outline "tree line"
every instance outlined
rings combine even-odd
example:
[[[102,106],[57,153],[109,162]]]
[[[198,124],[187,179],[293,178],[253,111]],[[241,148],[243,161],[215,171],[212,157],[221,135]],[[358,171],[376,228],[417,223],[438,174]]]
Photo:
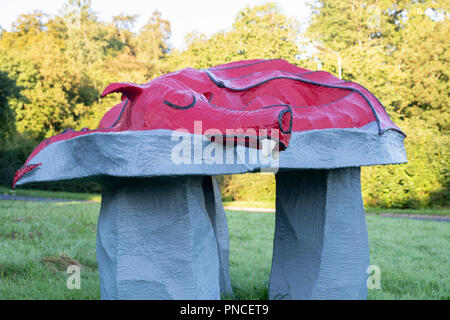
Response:
[[[395,166],[375,166],[362,169],[363,196],[367,205],[390,207],[410,207],[449,206],[449,87],[448,49],[449,45],[448,1],[378,0],[354,1],[323,0],[311,1],[311,21],[305,28],[296,20],[288,17],[276,4],[271,3],[245,8],[237,13],[230,30],[218,32],[209,37],[199,33],[192,33],[186,36],[187,46],[182,51],[170,47],[171,23],[156,10],[138,32],[132,32],[137,16],[122,14],[113,18],[110,22],[101,21],[92,10],[90,0],[68,0],[58,15],[50,16],[40,11],[20,15],[13,24],[11,31],[2,30],[0,37],[0,162],[0,183],[10,185],[15,170],[22,165],[30,151],[43,139],[69,128],[79,130],[84,127],[96,128],[103,114],[120,99],[113,95],[100,100],[100,93],[109,83],[122,81],[144,83],[160,75],[186,67],[203,68],[238,60],[264,58],[281,58],[301,67],[315,70],[319,68],[337,75],[339,71],[336,58],[340,57],[342,78],[360,83],[366,87],[381,100],[393,120],[408,136],[405,141],[409,163]],[[224,198],[239,200],[256,200],[275,197],[273,177],[254,175],[250,177],[236,175],[221,178]]]

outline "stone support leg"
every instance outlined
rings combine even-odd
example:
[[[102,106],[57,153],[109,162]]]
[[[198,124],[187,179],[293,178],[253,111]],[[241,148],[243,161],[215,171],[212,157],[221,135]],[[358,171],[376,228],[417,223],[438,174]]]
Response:
[[[203,188],[204,177],[154,178],[150,179],[112,180],[104,184],[102,201],[97,233],[97,255],[100,277],[101,299],[220,299],[219,270],[219,259],[215,233],[205,203]]]
[[[229,298],[233,295],[231,284],[229,269],[229,234],[225,212],[222,204],[219,186],[215,177],[208,177],[210,176],[204,178],[203,186],[206,208],[211,220],[215,234],[217,243],[219,260],[219,272],[221,295]]]
[[[272,267],[269,286],[269,299],[365,299],[367,294],[366,271],[369,264],[369,249],[365,215],[362,200],[360,182],[360,169],[356,167],[330,170],[309,170],[281,172],[276,175],[276,224]]]

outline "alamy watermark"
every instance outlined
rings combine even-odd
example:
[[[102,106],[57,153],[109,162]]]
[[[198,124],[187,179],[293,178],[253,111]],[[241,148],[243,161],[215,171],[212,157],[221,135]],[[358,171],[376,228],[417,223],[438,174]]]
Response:
[[[367,268],[366,273],[370,275],[369,276],[367,280],[367,288],[370,290],[375,290],[373,289],[380,290],[381,288],[381,270],[379,266],[375,265],[371,265]]]
[[[81,267],[78,265],[71,265],[67,267],[66,273],[70,275],[66,281],[66,285],[69,290],[77,289],[81,289]]]
[[[368,5],[367,10],[370,15],[368,19],[367,20],[367,27],[372,30],[379,31],[381,30],[381,18],[382,12],[380,8],[378,6],[374,5]]]
[[[174,131],[171,136],[171,141],[176,142],[171,151],[171,160],[174,165],[198,165],[202,164],[211,165],[228,165],[241,164],[254,165],[263,172],[270,172],[277,173],[279,166],[279,151],[280,131],[277,129],[269,129],[238,128],[221,130],[214,128],[210,128],[204,131],[202,127],[202,121],[194,121],[194,130],[193,135],[189,130],[181,128]]]

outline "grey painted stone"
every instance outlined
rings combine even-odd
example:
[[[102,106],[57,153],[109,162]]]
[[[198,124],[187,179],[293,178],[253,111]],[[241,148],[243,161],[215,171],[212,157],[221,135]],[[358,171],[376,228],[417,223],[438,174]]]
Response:
[[[225,212],[222,203],[219,186],[215,177],[204,177],[203,186],[206,208],[212,223],[217,242],[219,261],[219,271],[221,295],[225,297],[232,297],[233,293],[231,285],[229,270],[229,236],[227,222]]]
[[[228,268],[229,245],[227,226],[216,182],[204,180],[205,176],[263,171],[269,167],[280,170],[277,176],[277,218],[269,298],[312,299],[366,298],[365,272],[369,259],[367,234],[360,190],[359,167],[378,164],[394,164],[407,162],[402,133],[391,130],[379,134],[375,121],[362,128],[313,130],[292,133],[289,147],[275,158],[264,161],[260,150],[238,146],[229,148],[212,142],[203,136],[186,133],[175,139],[171,130],[131,131],[89,134],[48,145],[31,160],[30,164],[43,163],[19,179],[17,186],[35,182],[78,180],[99,181],[103,186],[102,207],[99,218],[97,246],[102,295],[106,299],[215,299],[232,293]],[[192,141],[188,149],[187,163],[174,163],[172,156],[180,140]],[[223,155],[210,163],[205,151],[212,146]],[[256,151],[256,161],[249,161]]]
[[[111,179],[103,182],[103,195],[97,233],[97,251],[102,299],[220,299],[219,274],[219,260],[215,234],[205,204],[202,187],[203,177],[186,176],[177,178],[129,179]]]
[[[366,278],[366,270],[369,265],[369,251],[367,231],[360,186],[360,168],[345,168],[330,170],[310,170],[279,172],[276,176],[276,224],[273,259],[269,288],[269,299],[365,299],[367,294]]]
[[[222,150],[222,163],[208,163],[204,152],[213,143],[204,137],[187,133],[182,136],[191,141],[190,160],[187,164],[177,164],[172,161],[172,152],[183,138],[173,140],[173,132],[168,130],[130,131],[111,133],[94,133],[51,144],[35,156],[29,163],[42,163],[42,165],[26,174],[18,181],[17,186],[33,182],[72,180],[76,179],[97,180],[101,177],[149,177],[175,175],[209,175],[234,174],[259,171],[274,165],[282,169],[327,169],[373,165],[403,163],[407,161],[403,144],[404,136],[398,132],[391,130],[379,134],[375,123],[370,123],[364,127],[352,129],[335,129],[313,130],[305,132],[293,132],[288,149],[281,152],[278,161],[271,158],[262,162],[261,151],[241,146],[229,148],[219,145]],[[257,153],[257,159],[253,164],[249,160],[250,153]],[[229,163],[226,158],[230,153],[233,160]],[[199,142],[196,147],[193,142],[196,138]],[[196,159],[195,154],[201,155]],[[196,153],[196,148],[201,151]]]

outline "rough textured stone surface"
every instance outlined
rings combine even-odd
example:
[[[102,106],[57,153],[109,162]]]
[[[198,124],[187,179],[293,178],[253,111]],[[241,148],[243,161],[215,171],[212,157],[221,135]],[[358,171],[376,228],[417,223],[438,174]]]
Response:
[[[217,242],[219,261],[219,271],[221,295],[225,297],[231,297],[233,294],[229,271],[229,236],[227,222],[225,212],[222,204],[219,186],[215,177],[204,177],[203,186],[206,208],[212,223]]]
[[[216,145],[204,137],[187,133],[183,135],[190,143],[189,164],[175,164],[171,159],[172,151],[180,141],[172,138],[173,132],[168,130],[134,131],[107,133],[95,133],[51,144],[34,157],[32,163],[42,163],[42,165],[27,173],[17,182],[17,186],[33,182],[55,181],[79,179],[94,180],[101,176],[118,177],[148,177],[174,175],[212,175],[254,172],[270,166],[277,166],[281,169],[329,169],[347,167],[355,167],[379,164],[390,164],[403,163],[407,161],[403,143],[404,135],[392,130],[379,134],[375,123],[371,123],[362,128],[354,129],[327,129],[292,133],[290,145],[287,150],[280,152],[278,160],[266,159],[261,164],[261,151],[239,146],[229,149],[221,145],[214,146],[223,150],[221,163],[205,161],[205,153],[209,145]],[[257,152],[257,161],[250,163],[249,154]],[[227,161],[226,156],[231,156],[232,162]]]
[[[98,223],[97,242],[97,251],[102,299],[220,299],[219,274],[219,260],[215,234],[205,204],[202,187],[203,177],[160,178],[135,180],[115,179],[104,182],[102,202]]]
[[[273,259],[269,288],[269,299],[365,299],[367,294],[366,277],[366,270],[369,265],[369,251],[367,230],[361,194],[359,167],[329,170],[310,170],[279,172],[276,176],[277,189],[276,194],[276,224]]]

